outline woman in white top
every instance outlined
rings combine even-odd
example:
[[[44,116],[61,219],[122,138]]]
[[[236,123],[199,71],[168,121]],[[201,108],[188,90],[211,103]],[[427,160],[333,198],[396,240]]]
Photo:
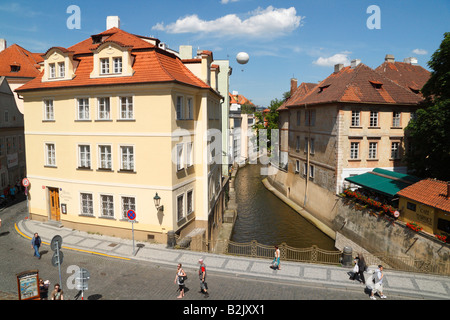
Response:
[[[184,282],[186,275],[186,274],[182,268],[182,264],[178,264],[176,276],[174,282],[175,284],[176,282],[179,286],[180,295],[176,298],[180,298],[184,297],[185,286]]]

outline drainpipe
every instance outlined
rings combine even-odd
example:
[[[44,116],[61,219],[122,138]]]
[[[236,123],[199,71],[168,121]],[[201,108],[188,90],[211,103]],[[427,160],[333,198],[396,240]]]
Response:
[[[309,164],[310,160],[309,156],[310,152],[309,148],[310,148],[309,142],[310,140],[310,128],[311,120],[309,115],[308,117],[304,117],[308,119],[308,138],[306,142],[305,141],[306,145],[305,147],[307,152],[306,153],[306,167],[305,186],[304,203],[304,207],[308,206],[307,205],[307,201],[308,187],[309,176],[310,172],[309,173],[310,168]],[[305,115],[308,110],[307,107],[306,103],[305,106]],[[306,121],[305,124],[306,126]]]

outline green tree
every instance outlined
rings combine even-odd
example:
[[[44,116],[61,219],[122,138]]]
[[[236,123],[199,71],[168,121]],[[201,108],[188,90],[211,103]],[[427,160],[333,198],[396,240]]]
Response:
[[[427,101],[423,107],[418,109],[415,115],[406,128],[406,133],[409,138],[411,145],[405,157],[409,169],[416,175],[422,178],[434,178],[446,181],[450,181],[450,33],[444,33],[444,39],[439,48],[433,55],[428,65],[432,70],[430,78],[421,91]]]
[[[283,103],[288,96],[288,92],[283,94],[284,99],[280,99],[274,98],[276,99],[271,100],[270,105],[267,109],[270,111],[266,112],[261,111],[255,113],[256,121],[252,128],[257,130],[257,138],[259,144],[259,130],[263,129],[267,129],[267,146],[270,151],[271,147],[271,143],[272,129],[278,129],[278,121],[279,115],[277,110]]]

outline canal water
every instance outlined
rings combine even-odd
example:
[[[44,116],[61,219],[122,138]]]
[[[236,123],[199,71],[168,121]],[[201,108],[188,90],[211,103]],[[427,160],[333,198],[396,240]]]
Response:
[[[264,187],[262,181],[265,177],[260,175],[262,166],[258,164],[249,164],[239,169],[237,174],[235,184],[237,208],[238,213],[231,238],[232,241],[240,243],[249,242],[255,239],[259,244],[270,245],[280,244],[284,242],[291,247],[300,248],[308,248],[315,245],[322,249],[326,250],[335,251],[334,240],[329,237]]]

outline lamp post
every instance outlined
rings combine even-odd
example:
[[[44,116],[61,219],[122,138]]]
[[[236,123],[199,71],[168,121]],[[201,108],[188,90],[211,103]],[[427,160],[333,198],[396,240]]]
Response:
[[[160,211],[158,210],[164,211],[164,206],[162,205],[160,205],[161,198],[158,194],[157,192],[156,194],[153,199],[154,199],[155,206],[158,211]]]

